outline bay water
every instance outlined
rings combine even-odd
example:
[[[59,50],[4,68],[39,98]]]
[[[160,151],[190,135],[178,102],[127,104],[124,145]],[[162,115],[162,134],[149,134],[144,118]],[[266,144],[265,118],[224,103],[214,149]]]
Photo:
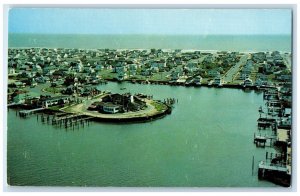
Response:
[[[110,83],[106,85],[99,85],[98,89],[118,92],[143,93],[154,96],[155,99],[175,98],[179,102],[175,104],[171,115],[147,123],[104,123],[94,122],[89,125],[76,130],[60,128],[41,123],[34,114],[25,120],[15,115],[17,111],[11,109],[8,111],[7,166],[8,183],[13,185],[58,186],[81,186],[148,187],[272,187],[277,186],[269,182],[257,180],[257,165],[259,161],[264,159],[266,151],[273,150],[269,148],[257,148],[253,143],[253,133],[257,129],[258,109],[263,103],[262,94],[234,89],[182,87],[178,86],[148,85],[124,83]],[[252,159],[253,155],[255,164],[254,175],[252,175]]]

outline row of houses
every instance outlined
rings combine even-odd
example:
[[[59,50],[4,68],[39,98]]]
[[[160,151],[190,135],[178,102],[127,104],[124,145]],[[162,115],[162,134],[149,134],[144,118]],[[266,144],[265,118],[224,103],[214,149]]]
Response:
[[[25,93],[20,93],[13,97],[13,102],[17,104],[23,104],[31,106],[29,107],[37,108],[41,107],[46,108],[53,106],[60,105],[62,105],[70,103],[71,99],[70,96],[57,96],[53,97],[49,96],[45,96],[32,92],[29,92]]]

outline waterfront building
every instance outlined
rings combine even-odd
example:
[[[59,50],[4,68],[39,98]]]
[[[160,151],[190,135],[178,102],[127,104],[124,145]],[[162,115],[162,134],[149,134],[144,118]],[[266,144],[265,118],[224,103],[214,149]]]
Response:
[[[201,85],[202,81],[202,77],[199,75],[194,78],[194,83],[197,85]]]
[[[252,80],[250,78],[246,78],[244,81],[244,85],[245,87],[248,86],[252,86],[253,84]]]
[[[41,105],[40,103],[40,105],[45,108],[47,108],[51,106],[60,105],[65,104],[70,102],[70,97],[68,96],[59,96],[55,97],[42,97],[40,100]]]
[[[213,81],[213,85],[222,86],[223,85],[223,81],[221,77],[220,76],[216,76],[218,77],[215,77]]]
[[[101,102],[98,104],[98,108],[102,111],[106,113],[109,113],[114,114],[119,112],[120,107],[117,105],[110,103]]]
[[[127,78],[127,74],[122,71],[119,71],[117,74],[117,80],[120,81],[121,81]]]
[[[220,72],[216,69],[212,69],[208,71],[208,76],[213,78],[218,77],[220,76]]]
[[[257,78],[254,84],[254,86],[259,87],[261,87],[263,84],[263,82],[261,78]]]
[[[27,99],[32,99],[39,98],[39,94],[33,92],[29,92],[27,93],[22,93],[17,95],[13,98],[13,102],[18,104],[22,104],[26,102]]]

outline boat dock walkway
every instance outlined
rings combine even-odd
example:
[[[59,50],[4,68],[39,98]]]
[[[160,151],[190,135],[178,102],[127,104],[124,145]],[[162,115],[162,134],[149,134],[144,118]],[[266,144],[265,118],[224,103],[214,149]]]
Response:
[[[268,146],[272,146],[273,144],[273,142],[271,141],[276,140],[276,136],[268,136],[256,135],[254,132],[254,137],[253,141],[256,145],[258,147],[266,147],[266,144],[269,139],[269,143],[270,145]]]
[[[54,126],[65,127],[66,129],[70,127],[75,128],[79,128],[79,125],[81,125],[84,127],[85,123],[87,125],[89,125],[90,119],[91,121],[94,117],[87,116],[83,114],[79,114],[61,113],[57,113],[59,114],[51,115],[46,115],[42,114],[40,117],[42,123],[52,124]],[[39,120],[39,116],[37,114],[37,120]]]
[[[262,162],[259,163],[259,169],[264,170],[270,170],[275,171],[284,172],[288,173],[288,168],[283,166],[277,165],[266,164],[266,163],[262,161]]]
[[[20,103],[11,103],[6,105],[8,106],[6,107],[9,107],[21,105]]]
[[[19,111],[20,118],[21,117],[27,117],[29,115],[39,111],[45,110],[45,108],[35,108],[37,109],[25,110]]]

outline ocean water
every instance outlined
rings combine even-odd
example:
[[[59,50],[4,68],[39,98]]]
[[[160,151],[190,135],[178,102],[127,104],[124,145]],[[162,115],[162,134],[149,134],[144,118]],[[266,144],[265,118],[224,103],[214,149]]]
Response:
[[[272,148],[257,148],[253,143],[253,134],[257,127],[258,109],[263,103],[262,94],[234,89],[181,87],[173,86],[147,85],[124,83],[109,83],[105,85],[100,85],[98,89],[119,92],[143,93],[152,95],[157,99],[163,99],[171,97],[178,99],[172,114],[152,122],[123,124],[94,122],[89,125],[76,130],[60,128],[40,123],[35,115],[25,119],[16,116],[16,111],[11,109],[8,112],[7,168],[8,182],[12,185],[58,186],[137,187],[276,187],[273,183],[257,180],[257,166],[260,160],[264,160],[266,151],[272,152]],[[252,175],[252,159],[254,155],[255,163],[254,175]]]
[[[183,49],[206,50],[245,51],[273,51],[275,50],[287,52],[291,52],[291,45],[292,41],[291,36],[287,35],[198,35],[200,36],[192,35],[67,35],[59,34],[61,35],[39,34],[9,34],[8,47],[35,47],[58,48],[80,48],[95,49],[93,48],[101,49],[105,48],[114,49],[147,49],[151,48],[172,49]]]

